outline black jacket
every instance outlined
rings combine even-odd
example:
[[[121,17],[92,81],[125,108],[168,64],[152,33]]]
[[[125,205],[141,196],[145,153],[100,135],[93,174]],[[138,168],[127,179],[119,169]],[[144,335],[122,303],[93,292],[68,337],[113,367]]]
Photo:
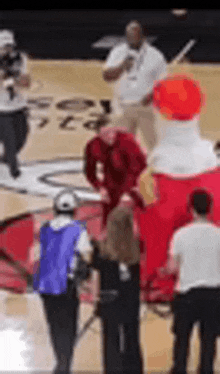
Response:
[[[128,281],[124,282],[120,280],[119,267],[117,262],[102,258],[100,254],[98,243],[93,242],[94,250],[92,262],[92,267],[100,272],[100,290],[101,296],[107,291],[113,290],[118,292],[118,296],[110,302],[104,302],[99,305],[99,313],[101,318],[106,319],[112,318],[117,319],[119,323],[130,323],[135,320],[139,319],[139,309],[140,303],[139,299],[140,295],[139,278],[140,273],[139,264],[135,265],[129,266],[129,270],[132,278]]]

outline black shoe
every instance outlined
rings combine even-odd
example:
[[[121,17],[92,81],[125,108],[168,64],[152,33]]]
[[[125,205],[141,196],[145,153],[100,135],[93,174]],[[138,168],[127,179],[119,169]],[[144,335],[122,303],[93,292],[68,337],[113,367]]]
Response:
[[[59,363],[57,364],[55,369],[53,373],[54,374],[70,374],[70,366],[69,362],[66,361],[66,359],[61,359]]]
[[[15,180],[17,178],[21,175],[21,171],[17,169],[12,171],[11,170],[11,175]]]
[[[53,374],[70,374],[70,369],[65,368],[61,366],[57,365],[54,371],[53,370]]]

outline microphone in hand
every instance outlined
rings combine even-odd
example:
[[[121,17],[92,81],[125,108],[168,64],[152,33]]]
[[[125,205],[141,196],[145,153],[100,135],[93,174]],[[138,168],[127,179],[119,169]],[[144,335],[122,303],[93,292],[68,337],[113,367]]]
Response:
[[[130,55],[128,55],[124,62],[124,69],[128,72],[131,70],[134,64],[134,57]]]

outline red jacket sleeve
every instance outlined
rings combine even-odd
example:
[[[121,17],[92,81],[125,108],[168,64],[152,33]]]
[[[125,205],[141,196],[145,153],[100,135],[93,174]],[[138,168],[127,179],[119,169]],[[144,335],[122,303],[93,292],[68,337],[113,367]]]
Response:
[[[93,140],[87,144],[85,151],[84,159],[85,159],[84,169],[84,173],[87,179],[95,189],[99,189],[102,185],[101,180],[100,182],[96,175],[97,174],[96,167],[97,161],[98,163],[98,159],[97,157],[100,151],[100,148],[99,143],[97,139]]]
[[[137,143],[134,139],[126,136],[126,137],[124,141],[124,147],[126,151],[127,155],[128,162],[127,175],[125,183],[125,188],[128,192],[132,187],[134,187],[136,183],[138,178],[143,170],[147,167],[146,156]]]

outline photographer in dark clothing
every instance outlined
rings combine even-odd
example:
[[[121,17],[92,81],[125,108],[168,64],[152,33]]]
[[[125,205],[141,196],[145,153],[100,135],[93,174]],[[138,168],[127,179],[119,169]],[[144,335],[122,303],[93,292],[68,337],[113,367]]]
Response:
[[[75,219],[74,215],[78,204],[78,200],[72,191],[65,190],[56,197],[54,204],[54,210],[55,216],[53,220],[45,224],[41,227],[40,236],[41,251],[39,268],[34,277],[34,290],[40,294],[46,318],[49,328],[51,340],[57,363],[54,374],[69,374],[74,354],[74,346],[76,339],[78,320],[79,302],[78,289],[79,283],[78,278],[86,279],[89,275],[90,271],[79,274],[81,261],[91,261],[90,256],[92,249],[87,232],[86,228],[82,222]]]
[[[13,178],[16,178],[20,176],[20,171],[19,169],[16,155],[23,145],[26,139],[28,131],[27,114],[27,105],[26,100],[23,96],[20,91],[21,88],[28,88],[30,85],[30,78],[27,72],[27,56],[14,48],[16,47],[13,33],[7,30],[0,30],[0,140],[4,145],[4,152],[3,161],[9,165],[10,171]]]
[[[142,373],[142,360],[139,342],[139,311],[140,303],[139,299],[140,295],[139,282],[139,267],[140,253],[139,240],[134,238],[132,212],[126,208],[116,207],[109,215],[107,223],[107,232],[105,238],[97,242],[94,242],[94,252],[92,266],[99,271],[100,277],[100,296],[99,313],[102,323],[102,328],[104,364],[105,374],[115,374],[119,373],[130,374],[138,374]]]

